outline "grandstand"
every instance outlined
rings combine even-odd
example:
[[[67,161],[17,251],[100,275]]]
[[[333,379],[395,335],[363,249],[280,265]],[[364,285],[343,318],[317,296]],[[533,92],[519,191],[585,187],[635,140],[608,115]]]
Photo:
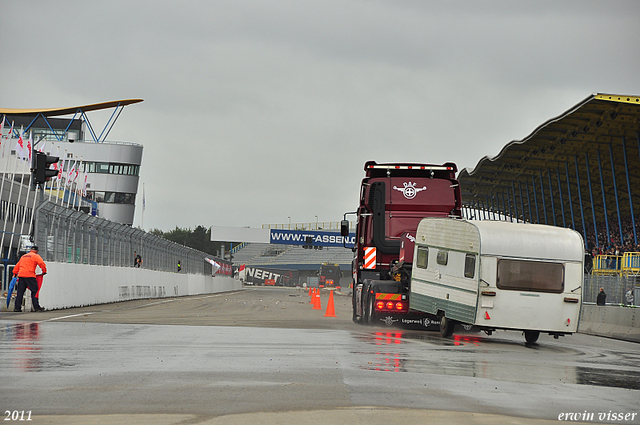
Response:
[[[351,265],[353,254],[351,250],[340,247],[323,247],[323,249],[306,249],[298,245],[279,245],[251,243],[246,245],[234,254],[233,261],[235,265],[244,264],[251,266],[273,267],[281,269],[304,270],[318,270],[321,264],[326,263],[338,264],[342,270],[349,270]]]
[[[301,245],[292,245],[261,243],[243,243],[232,255],[232,260],[235,267],[243,265],[268,269],[287,270],[297,270],[300,274],[300,283],[306,282],[308,277],[315,277],[322,264],[337,264],[342,272],[342,285],[347,287],[350,282],[350,272],[353,253],[351,249],[334,246],[317,246],[311,249],[305,248]]]

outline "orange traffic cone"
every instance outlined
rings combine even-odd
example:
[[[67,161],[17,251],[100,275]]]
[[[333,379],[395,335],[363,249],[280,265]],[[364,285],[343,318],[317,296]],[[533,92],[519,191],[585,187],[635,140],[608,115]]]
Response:
[[[317,292],[314,298],[314,304],[313,309],[316,310],[321,310],[321,303],[320,294],[318,293]]]
[[[310,300],[309,304],[313,305],[315,302],[315,288],[312,288],[310,291]]]
[[[333,292],[331,289],[330,293],[326,312],[324,316],[325,317],[336,317],[335,312],[334,303]]]
[[[312,294],[312,289],[313,288],[309,287],[308,295],[311,296]]]

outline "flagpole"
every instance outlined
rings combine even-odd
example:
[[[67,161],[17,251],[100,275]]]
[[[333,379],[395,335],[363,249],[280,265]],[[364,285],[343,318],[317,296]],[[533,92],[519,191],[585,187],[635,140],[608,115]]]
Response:
[[[65,191],[67,191],[67,185],[69,186],[67,204],[66,208],[69,208],[71,199],[72,185],[73,181],[70,181],[71,175],[71,171],[75,171],[75,164],[76,162],[75,159],[73,164],[70,168],[67,174],[65,184]]]
[[[79,171],[83,166],[83,157],[81,156],[80,162],[80,166],[76,170],[74,181],[76,185],[75,193],[76,197],[78,200],[78,209],[76,210],[80,211],[81,204],[82,200],[82,198],[78,199],[78,198],[80,194],[78,179],[80,171]]]
[[[0,197],[4,196],[4,185],[7,178],[10,166],[11,159],[10,150],[9,154],[6,160],[6,164],[4,174],[3,172],[2,182],[0,186]],[[11,190],[10,189],[7,204],[7,208],[4,212],[4,222],[2,235],[0,243],[0,252],[3,248],[3,244],[5,235],[9,207]],[[6,157],[4,154],[7,148],[7,144],[9,147],[12,139],[14,124],[13,121],[7,136],[7,141],[3,147],[2,152],[3,153],[2,158]],[[6,257],[9,258],[9,250]],[[0,141],[2,136],[0,134]]]
[[[8,173],[11,156],[6,159],[5,168],[0,186],[0,196],[3,196],[4,192],[3,191],[6,178]],[[2,153],[1,157],[5,159],[5,152],[7,147],[10,143],[11,137],[10,137],[13,130],[13,123],[7,137],[7,141],[0,148]],[[0,142],[4,136],[5,135],[0,135]],[[3,120],[4,123],[4,117]],[[1,244],[0,247],[1,249]]]
[[[65,161],[67,155],[67,151],[65,148],[64,153],[64,157],[62,158],[62,162],[60,166],[59,175],[59,179],[57,187],[57,193],[56,206],[58,203],[59,198],[60,200],[60,186],[62,186],[63,190],[63,198],[64,196],[64,185],[62,185],[62,181],[63,177]],[[60,204],[62,205],[62,200]]]
[[[15,180],[15,176],[18,166],[18,159],[16,154],[16,156],[13,173],[10,174],[11,182],[9,188],[9,195],[7,201],[7,208],[5,212],[5,216],[3,229],[2,238],[0,242],[0,246],[4,246],[3,244],[7,230],[7,224],[9,220],[11,201],[11,195],[13,192],[13,188]],[[11,246],[10,244],[8,253],[6,258],[9,258]]]
[[[144,220],[145,202],[146,204],[145,197],[145,191],[144,182],[143,185],[143,201],[142,216],[141,227],[144,232]]]
[[[24,163],[23,168],[21,175],[20,187],[18,192],[18,196],[16,204],[16,212],[13,225],[11,237],[9,245],[9,249],[11,249],[16,230],[17,225],[18,213],[18,209],[24,184]],[[25,147],[21,146],[23,149],[21,161],[24,162],[24,148]],[[20,133],[20,138],[22,137],[23,129],[22,131],[22,127]],[[13,188],[13,180],[15,180],[15,176],[12,181],[12,186]],[[11,189],[10,193],[12,193],[12,189]],[[25,203],[25,209],[26,207],[26,201]]]

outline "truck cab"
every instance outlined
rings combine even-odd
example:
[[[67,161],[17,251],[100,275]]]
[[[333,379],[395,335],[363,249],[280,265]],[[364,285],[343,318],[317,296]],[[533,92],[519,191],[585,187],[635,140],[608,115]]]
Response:
[[[450,162],[440,165],[405,163],[395,163],[379,164],[370,160],[364,167],[365,177],[362,181],[357,215],[356,238],[352,265],[353,287],[352,298],[354,323],[383,323],[387,325],[410,322],[433,323],[422,313],[414,312],[420,317],[409,319],[409,300],[413,245],[418,224],[423,217],[461,217],[461,197],[458,183],[455,179],[456,165]],[[342,234],[348,233],[348,223],[342,226]]]

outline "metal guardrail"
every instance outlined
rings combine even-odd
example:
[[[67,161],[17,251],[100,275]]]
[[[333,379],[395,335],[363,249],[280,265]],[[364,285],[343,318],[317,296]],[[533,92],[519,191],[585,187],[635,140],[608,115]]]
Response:
[[[620,275],[621,256],[617,255],[598,255],[593,258],[593,263],[592,274],[599,276]]]
[[[625,252],[623,255],[621,267],[621,274],[624,276],[640,276],[640,252]]]
[[[132,227],[93,216],[46,201],[36,209],[35,216],[34,242],[39,248],[39,253],[45,261],[121,267],[133,267],[135,250],[142,258],[142,268],[160,271],[178,272],[178,261],[181,265],[181,273],[212,275],[212,265],[204,259],[210,258],[222,266],[218,274],[231,274],[231,263],[208,254],[176,243]]]
[[[592,274],[598,276],[640,276],[640,252],[625,252],[622,256],[618,255],[598,255],[593,258],[593,263]]]
[[[321,222],[299,223],[277,224],[263,224],[261,228],[265,229],[290,230],[312,230],[317,231],[340,230],[340,221],[333,222]],[[350,220],[350,228],[355,228],[357,223]]]

